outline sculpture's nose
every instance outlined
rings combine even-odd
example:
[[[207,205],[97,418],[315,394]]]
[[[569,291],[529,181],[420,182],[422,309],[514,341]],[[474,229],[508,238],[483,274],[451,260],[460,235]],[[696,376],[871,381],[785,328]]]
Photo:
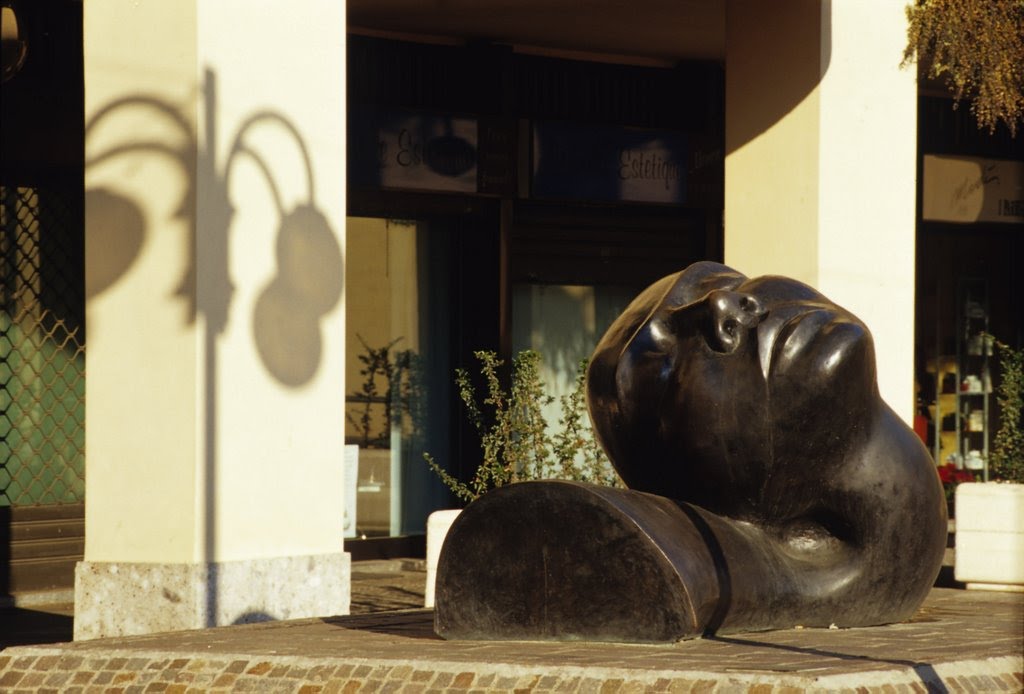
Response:
[[[712,348],[729,354],[737,348],[745,335],[758,324],[767,312],[761,303],[751,294],[729,290],[714,290],[708,294],[707,300],[712,320]]]

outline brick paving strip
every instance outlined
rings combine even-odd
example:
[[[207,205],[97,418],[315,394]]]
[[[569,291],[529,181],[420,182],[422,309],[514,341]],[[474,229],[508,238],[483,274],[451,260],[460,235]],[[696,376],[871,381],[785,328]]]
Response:
[[[446,642],[433,635],[431,611],[411,610],[368,615],[272,622],[194,631],[39,646],[14,647],[0,652],[0,692],[19,692],[351,692],[532,691],[543,692],[745,692],[765,694],[784,692],[1024,692],[1024,595],[935,589],[914,619],[904,624],[862,629],[801,629],[717,637],[658,646],[590,643]]]

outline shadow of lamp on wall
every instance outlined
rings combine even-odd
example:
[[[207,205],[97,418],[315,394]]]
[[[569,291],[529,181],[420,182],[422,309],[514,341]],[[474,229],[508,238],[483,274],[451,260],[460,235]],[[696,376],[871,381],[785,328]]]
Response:
[[[186,323],[194,323],[200,315],[205,323],[202,353],[205,410],[203,465],[205,472],[205,503],[203,514],[207,520],[202,557],[209,563],[217,560],[215,523],[217,475],[219,381],[217,338],[227,328],[235,287],[230,276],[230,234],[236,210],[231,200],[231,174],[239,156],[246,155],[264,176],[278,214],[275,273],[260,293],[253,310],[252,325],[255,348],[269,374],[285,387],[300,387],[313,379],[322,359],[321,319],[340,301],[343,284],[341,249],[329,221],[315,203],[312,166],[304,140],[291,122],[277,112],[259,111],[242,122],[232,135],[232,143],[222,167],[217,165],[217,104],[216,75],[206,69],[202,86],[204,98],[202,148],[192,125],[177,107],[158,97],[139,95],[116,100],[99,109],[86,124],[86,136],[115,113],[152,111],[167,120],[183,137],[181,144],[168,143],[166,136],[122,141],[85,160],[86,170],[130,153],[163,154],[180,169],[186,184],[173,217],[186,220],[185,253],[187,264],[173,295],[187,302]],[[89,274],[89,294],[98,294],[119,281],[139,257],[146,238],[146,220],[139,202],[120,192],[98,187],[86,189],[89,244],[99,252]],[[286,211],[271,164],[244,140],[252,130],[267,123],[283,129],[293,138],[304,162],[308,189],[307,199]],[[219,612],[218,579],[216,570],[208,572],[206,626],[224,623]],[[203,182],[202,215],[198,210],[198,187]],[[203,263],[195,262],[201,252]]]

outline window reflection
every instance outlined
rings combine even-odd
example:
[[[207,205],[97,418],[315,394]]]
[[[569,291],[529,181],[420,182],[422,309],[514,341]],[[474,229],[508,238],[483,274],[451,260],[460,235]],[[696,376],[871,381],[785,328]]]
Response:
[[[512,325],[512,353],[527,349],[538,351],[542,357],[540,376],[555,400],[543,408],[545,419],[550,423],[557,423],[561,415],[559,399],[573,390],[580,361],[589,358],[601,336],[637,293],[633,287],[547,284],[515,284],[513,288]]]
[[[448,412],[444,404],[448,395],[448,318],[447,261],[441,233],[432,233],[427,222],[373,218],[349,218],[347,223],[346,304],[346,406],[345,439],[351,459],[358,446],[356,471],[348,476],[355,481],[355,513],[347,512],[347,536],[359,538],[385,537],[424,532],[426,516],[445,500],[421,456],[426,449],[442,460],[447,459]]]

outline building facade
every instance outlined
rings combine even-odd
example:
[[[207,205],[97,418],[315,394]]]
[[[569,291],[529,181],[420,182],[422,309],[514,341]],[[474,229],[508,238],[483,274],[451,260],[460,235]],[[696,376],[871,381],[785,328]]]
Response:
[[[646,283],[699,259],[722,260],[748,275],[783,274],[808,282],[864,319],[876,338],[882,396],[910,423],[921,391],[941,393],[941,376],[927,385],[922,325],[937,325],[938,357],[957,328],[922,303],[950,291],[924,265],[974,249],[986,258],[1019,251],[1019,188],[1007,190],[1006,221],[993,222],[991,250],[959,222],[935,221],[920,214],[926,155],[954,154],[1013,162],[1002,150],[950,151],[911,70],[900,69],[906,21],[899,3],[724,0],[595,7],[583,18],[577,2],[430,3],[309,0],[282,7],[224,0],[153,4],[114,0],[37,4],[7,0],[26,41],[23,62],[4,82],[4,323],[7,367],[3,518],[7,593],[66,587],[77,560],[76,638],[347,612],[350,559],[417,553],[427,512],[452,502],[420,458],[428,450],[454,474],[467,476],[475,463],[472,437],[456,407],[451,370],[471,366],[473,350],[540,349],[553,383],[564,383],[613,315]],[[1020,332],[1006,307],[1020,301],[1020,284],[990,283],[993,328]],[[71,534],[32,545],[43,527]],[[987,261],[975,275],[1006,270]]]

